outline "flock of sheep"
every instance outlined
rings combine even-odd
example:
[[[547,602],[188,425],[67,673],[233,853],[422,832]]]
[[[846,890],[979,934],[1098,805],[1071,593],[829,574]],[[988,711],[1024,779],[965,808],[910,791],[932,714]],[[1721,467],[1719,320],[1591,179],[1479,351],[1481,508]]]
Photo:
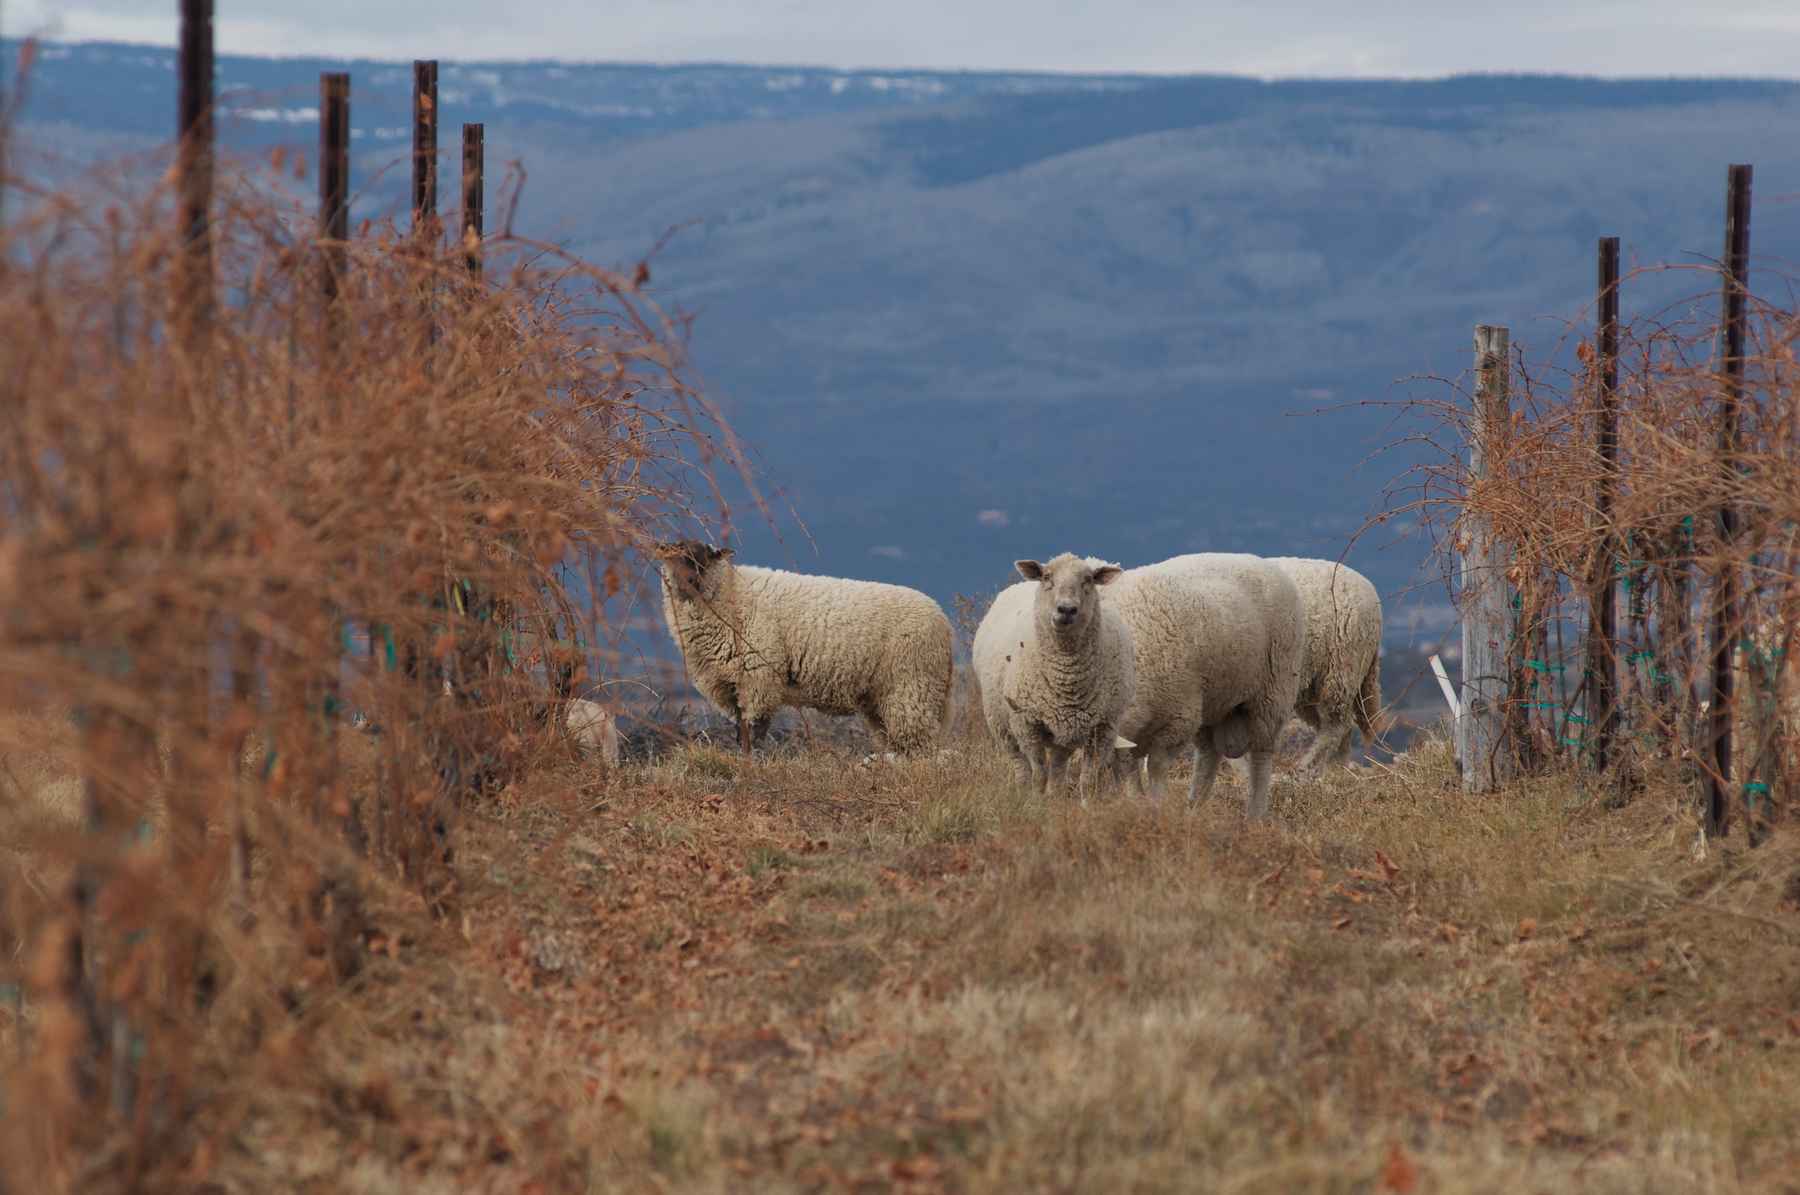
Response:
[[[1196,756],[1190,799],[1207,795],[1221,759],[1248,757],[1249,817],[1267,817],[1272,758],[1281,730],[1296,715],[1318,732],[1300,765],[1307,772],[1347,758],[1353,729],[1369,736],[1380,706],[1381,598],[1367,578],[1339,562],[1223,553],[1191,554],[1132,569],[1066,553],[1046,562],[1018,560],[1019,581],[997,595],[974,636],[972,664],[988,731],[1013,760],[1017,780],[1043,792],[1067,787],[1079,752],[1081,792],[1096,793],[1107,774],[1161,800],[1173,758],[1191,746]],[[732,551],[684,539],[657,546],[667,624],[698,690],[738,726],[740,748],[750,751],[779,709],[790,706],[865,718],[881,748],[911,754],[932,750],[948,724],[954,664],[950,623],[937,603],[918,590],[891,584],[809,575],[732,563]]]

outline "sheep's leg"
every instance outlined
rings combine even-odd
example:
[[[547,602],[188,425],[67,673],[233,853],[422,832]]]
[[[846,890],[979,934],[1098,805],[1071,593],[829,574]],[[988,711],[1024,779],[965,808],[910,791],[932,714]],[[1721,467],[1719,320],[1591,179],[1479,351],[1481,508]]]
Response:
[[[1332,724],[1316,731],[1313,740],[1298,762],[1296,769],[1300,774],[1310,777],[1317,777],[1324,769],[1326,756],[1331,746],[1331,740],[1336,737],[1337,727]]]
[[[1253,821],[1266,820],[1270,814],[1270,794],[1273,751],[1266,747],[1253,747],[1250,756],[1250,771],[1251,775],[1250,792],[1247,805],[1247,817]]]
[[[1096,796],[1099,789],[1098,778],[1102,765],[1098,762],[1094,747],[1090,744],[1082,749],[1080,769],[1075,784],[1081,802],[1085,805],[1091,797]]]
[[[1112,770],[1115,732],[1109,728],[1094,735],[1085,747],[1081,780],[1083,799],[1099,799],[1107,774]]]
[[[1318,776],[1329,763],[1346,763],[1349,753],[1352,728],[1348,722],[1330,722],[1324,724],[1315,734],[1314,740],[1299,762],[1298,770],[1307,776]]]
[[[891,736],[889,735],[887,725],[878,706],[873,701],[865,701],[860,706],[859,711],[870,733],[874,752],[878,757],[893,749]]]
[[[1209,735],[1203,731],[1195,740],[1194,773],[1190,784],[1189,797],[1190,802],[1202,801],[1209,795],[1217,774],[1221,758],[1214,748]]]
[[[1129,790],[1142,795],[1141,785],[1138,781],[1141,773],[1141,759],[1135,748],[1128,749],[1109,747],[1106,757],[1109,761],[1112,777],[1122,792]]]
[[[740,711],[738,726],[740,747],[743,754],[748,755],[752,753],[753,748],[764,740],[772,722],[772,714],[756,716]]]
[[[1041,743],[1033,739],[1026,744],[1024,755],[1030,771],[1031,790],[1035,793],[1045,792],[1047,778],[1043,747]]]
[[[1167,788],[1167,776],[1171,763],[1173,753],[1165,746],[1159,744],[1151,747],[1146,756],[1146,765],[1147,775],[1146,786],[1149,799],[1160,804],[1165,799]]]
[[[1053,743],[1047,743],[1043,749],[1046,758],[1045,775],[1045,793],[1050,794],[1063,795],[1067,788],[1071,751]]]
[[[1028,754],[1015,742],[1008,737],[1006,744],[1014,776],[1014,784],[1023,787],[1034,783],[1034,775],[1029,763]]]
[[[905,755],[929,753],[943,735],[947,714],[947,696],[940,685],[921,682],[903,683],[883,696],[876,706],[874,719],[881,723],[889,749]]]

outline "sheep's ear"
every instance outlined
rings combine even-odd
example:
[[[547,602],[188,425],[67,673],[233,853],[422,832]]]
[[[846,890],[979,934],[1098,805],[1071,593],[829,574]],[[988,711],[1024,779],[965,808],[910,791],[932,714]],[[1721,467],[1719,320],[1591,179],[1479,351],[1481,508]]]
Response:
[[[1093,582],[1098,586],[1103,586],[1109,584],[1118,578],[1124,570],[1120,567],[1115,565],[1107,565],[1102,567],[1095,569],[1092,575]]]
[[[1044,574],[1043,564],[1035,560],[1026,559],[1015,561],[1014,566],[1019,575],[1025,579],[1033,581],[1041,580]]]

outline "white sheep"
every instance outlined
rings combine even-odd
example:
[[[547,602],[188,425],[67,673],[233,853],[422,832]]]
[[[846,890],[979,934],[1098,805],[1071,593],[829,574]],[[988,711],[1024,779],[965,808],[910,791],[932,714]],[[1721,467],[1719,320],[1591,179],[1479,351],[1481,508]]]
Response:
[[[1317,733],[1298,766],[1302,772],[1316,775],[1327,763],[1347,763],[1353,730],[1358,730],[1371,742],[1381,703],[1379,662],[1383,622],[1382,602],[1376,588],[1364,575],[1337,561],[1289,557],[1268,558],[1296,583],[1305,613],[1305,637],[1300,691],[1296,699],[1295,714]]]
[[[1077,750],[1084,752],[1083,792],[1097,790],[1104,762],[1112,757],[1118,722],[1129,703],[1136,683],[1131,635],[1119,613],[1101,602],[1100,591],[1123,574],[1119,566],[1063,554],[1043,564],[1033,560],[1017,560],[1014,567],[1025,580],[999,593],[977,629],[971,656],[990,733],[1011,755],[1018,781],[1043,792],[1064,786],[1069,758]]]
[[[1251,780],[1248,813],[1254,820],[1268,816],[1272,757],[1281,729],[1292,714],[1300,682],[1305,619],[1297,586],[1280,568],[1249,554],[1206,553],[1182,556],[1126,571],[1105,593],[1105,602],[1122,613],[1133,637],[1137,677],[1136,694],[1118,730],[1135,744],[1121,761],[1143,762],[1149,795],[1159,800],[1165,795],[1167,770],[1176,754],[1193,745],[1196,769],[1189,799],[1200,799],[1210,791],[1220,760],[1249,752]]]
[[[836,715],[861,714],[874,732],[879,748],[914,754],[934,747],[948,722],[953,663],[950,622],[935,601],[919,591],[891,584],[807,575],[731,563],[732,551],[688,540],[658,546],[665,618],[696,687],[719,711],[737,720],[740,746],[746,753],[764,735],[775,712],[789,705]]]
[[[599,704],[591,700],[576,698],[567,703],[564,720],[566,730],[577,746],[585,753],[596,755],[607,765],[616,767],[620,761],[620,745],[616,721],[612,714]]]

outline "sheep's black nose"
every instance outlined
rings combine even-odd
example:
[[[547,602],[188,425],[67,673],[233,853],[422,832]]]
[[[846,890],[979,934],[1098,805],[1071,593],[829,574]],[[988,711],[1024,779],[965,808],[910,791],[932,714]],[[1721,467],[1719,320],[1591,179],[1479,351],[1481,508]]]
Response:
[[[1059,603],[1056,607],[1056,615],[1058,622],[1072,622],[1079,611],[1078,604]]]

